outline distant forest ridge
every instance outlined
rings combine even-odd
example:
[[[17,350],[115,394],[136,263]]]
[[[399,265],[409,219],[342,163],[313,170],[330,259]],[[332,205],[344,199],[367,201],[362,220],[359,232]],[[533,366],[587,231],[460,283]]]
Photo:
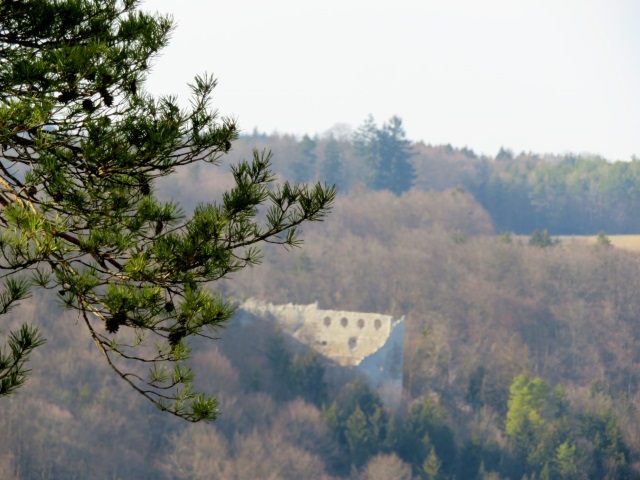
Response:
[[[201,202],[211,202],[233,185],[227,163],[250,157],[253,148],[274,150],[274,164],[281,179],[332,180],[326,174],[341,174],[335,180],[343,189],[326,221],[305,226],[303,249],[265,248],[260,267],[239,272],[214,284],[213,291],[228,299],[258,298],[278,305],[318,303],[320,309],[379,313],[405,319],[406,332],[403,359],[403,400],[397,410],[386,409],[377,394],[360,381],[333,389],[316,354],[291,349],[275,323],[232,320],[219,334],[221,341],[196,341],[191,365],[201,373],[197,387],[219,396],[222,415],[213,425],[192,425],[163,415],[115,378],[71,313],[56,313],[54,292],[45,292],[9,315],[7,325],[38,321],[48,342],[28,363],[34,372],[22,391],[6,400],[0,418],[0,478],[181,480],[277,478],[315,480],[428,479],[444,480],[599,479],[631,480],[640,475],[640,255],[618,248],[619,235],[561,236],[546,224],[521,234],[503,231],[469,186],[483,166],[504,183],[521,171],[528,181],[545,168],[569,167],[563,178],[574,178],[579,170],[566,159],[478,158],[468,151],[406,143],[407,151],[383,172],[372,170],[390,150],[382,144],[397,124],[366,138],[329,136],[309,139],[277,135],[239,139],[221,167],[181,168],[157,189],[165,199],[176,199],[188,212]],[[607,176],[621,165],[593,162]],[[388,173],[410,167],[408,175],[398,179]],[[335,170],[326,167],[327,158],[338,159]]]
[[[640,159],[612,162],[595,155],[516,153],[502,147],[495,157],[478,155],[468,147],[458,148],[448,145],[431,145],[407,139],[401,118],[393,117],[379,126],[371,117],[351,133],[346,127],[320,135],[302,137],[278,133],[264,134],[257,131],[243,136],[235,143],[230,162],[236,162],[238,153],[245,158],[252,148],[273,150],[274,169],[286,179],[308,182],[319,181],[337,185],[341,193],[349,193],[354,188],[391,191],[399,196],[412,188],[425,191],[442,191],[458,188],[468,192],[489,213],[496,231],[530,235],[535,230],[547,230],[553,235],[594,235],[601,231],[610,234],[640,233]]]

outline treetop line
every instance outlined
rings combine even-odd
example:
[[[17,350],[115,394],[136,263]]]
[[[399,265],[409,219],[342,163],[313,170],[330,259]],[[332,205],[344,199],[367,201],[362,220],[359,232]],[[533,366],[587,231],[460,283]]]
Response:
[[[216,165],[239,134],[234,119],[220,116],[210,106],[210,96],[217,82],[208,74],[194,78],[190,109],[180,109],[174,96],[155,98],[145,92],[144,83],[153,59],[168,42],[174,26],[170,17],[140,12],[138,0],[14,0],[0,3],[0,276],[5,286],[0,296],[0,314],[6,314],[37,287],[56,291],[66,308],[76,310],[105,359],[118,376],[161,409],[190,421],[213,420],[218,414],[216,399],[193,389],[194,374],[185,363],[190,354],[188,339],[195,336],[209,337],[232,316],[235,307],[208,289],[207,284],[260,261],[260,246],[268,243],[298,247],[300,223],[324,219],[336,195],[333,187],[284,183],[277,185],[270,167],[270,153],[255,151],[252,159],[231,167],[235,184],[219,201],[198,206],[188,218],[176,203],[158,201],[155,185],[159,178],[171,175],[177,167],[204,162]],[[44,342],[37,326],[26,325],[9,334],[8,347],[0,355],[0,396],[11,394],[25,382],[27,356]]]

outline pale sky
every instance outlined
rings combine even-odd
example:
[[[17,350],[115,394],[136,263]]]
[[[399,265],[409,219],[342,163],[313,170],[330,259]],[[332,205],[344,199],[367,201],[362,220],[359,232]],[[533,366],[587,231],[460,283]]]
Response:
[[[157,60],[147,86],[153,94],[177,94],[186,107],[189,83],[196,74],[212,73],[219,81],[212,103],[222,114],[237,117],[242,131],[321,134],[339,124],[360,125],[370,113],[380,123],[395,114],[401,117],[410,140],[468,148],[494,156],[502,145],[517,152],[599,154],[611,160],[627,160],[640,154],[640,0],[441,0],[324,0],[320,1],[286,0],[146,0],[143,9],[172,14],[178,24],[170,45]]]

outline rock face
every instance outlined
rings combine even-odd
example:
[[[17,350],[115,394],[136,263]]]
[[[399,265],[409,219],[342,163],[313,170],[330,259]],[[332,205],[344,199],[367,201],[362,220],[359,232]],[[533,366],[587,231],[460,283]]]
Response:
[[[393,405],[400,399],[402,388],[404,333],[404,317],[395,320],[392,316],[373,313],[352,312],[318,309],[317,303],[308,305],[275,305],[251,299],[242,303],[239,307],[257,317],[273,319],[284,334],[289,335],[299,342],[311,348],[339,366],[350,367],[363,374],[372,388],[378,391],[385,403]],[[334,368],[327,370],[327,375],[338,374]]]

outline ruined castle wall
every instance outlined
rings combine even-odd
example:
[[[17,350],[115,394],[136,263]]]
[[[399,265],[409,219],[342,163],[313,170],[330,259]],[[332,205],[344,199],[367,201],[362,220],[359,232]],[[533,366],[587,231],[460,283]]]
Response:
[[[303,305],[275,305],[254,300],[248,300],[241,305],[242,309],[260,317],[270,317],[281,327],[283,332],[317,351],[342,367],[354,367],[366,377],[372,387],[380,392],[386,400],[395,403],[395,398],[399,399],[402,388],[402,378],[404,335],[404,318],[395,321],[391,316],[372,313],[355,312],[318,309],[317,304]]]

